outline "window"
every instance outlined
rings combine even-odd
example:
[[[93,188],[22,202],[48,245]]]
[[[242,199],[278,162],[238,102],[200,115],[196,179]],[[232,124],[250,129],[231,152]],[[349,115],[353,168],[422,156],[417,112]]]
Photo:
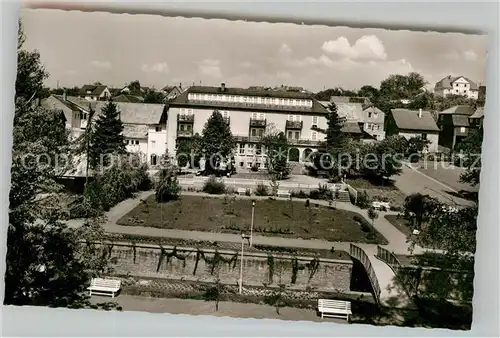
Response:
[[[253,112],[251,116],[252,119],[257,119],[257,115],[258,116],[256,112]]]
[[[466,129],[465,127],[460,127],[460,131],[461,133],[465,133]]]
[[[239,165],[241,167],[245,166],[244,165],[244,162],[240,162]]]
[[[256,137],[257,135],[257,129],[252,129],[251,131],[251,135],[252,137]]]
[[[264,132],[264,129],[259,129],[258,132],[259,137],[262,137]]]
[[[262,151],[262,149],[261,145],[256,145],[256,155],[261,155]]]
[[[244,154],[245,152],[245,144],[241,143],[243,144],[239,144],[239,154]]]
[[[251,168],[252,166],[252,162],[247,162],[247,168]]]
[[[186,131],[191,131],[192,127],[190,124],[187,124],[186,127]]]
[[[318,118],[317,116],[313,116],[312,119],[312,127],[317,127],[318,122]]]
[[[185,125],[184,124],[180,124],[179,127],[179,131],[184,131],[185,127]]]
[[[288,131],[288,139],[291,139],[293,134],[293,132],[292,131]]]
[[[292,105],[295,106],[297,105],[297,100],[295,99],[292,100]]]
[[[185,114],[185,109],[184,108],[180,108],[179,112],[180,110],[180,115],[181,115]]]
[[[189,115],[193,115],[193,109],[189,109],[188,112]]]
[[[125,140],[125,144],[128,145],[129,144],[129,140]]]
[[[156,126],[155,129],[156,132],[161,132],[162,131],[162,127],[160,126]]]
[[[297,141],[300,137],[300,132],[299,131],[295,131],[295,138]]]
[[[314,141],[318,140],[317,139],[317,133],[316,131],[312,131],[311,135],[311,139]]]
[[[372,117],[372,113],[370,112],[368,112],[368,118],[371,118]]]
[[[217,95],[217,101],[222,101],[222,95]]]
[[[156,154],[152,154],[150,158],[151,165],[156,165],[157,163],[157,158]]]
[[[246,102],[247,102],[247,97],[243,97],[243,101]]]
[[[421,136],[422,139],[425,140],[427,139],[427,133],[422,133]]]
[[[259,113],[258,116],[259,121],[260,120],[264,120],[265,116],[265,114],[263,113]]]
[[[137,145],[139,145],[139,140],[136,140],[135,143]]]
[[[155,141],[151,141],[151,148],[154,149],[155,148],[155,144],[156,142]]]

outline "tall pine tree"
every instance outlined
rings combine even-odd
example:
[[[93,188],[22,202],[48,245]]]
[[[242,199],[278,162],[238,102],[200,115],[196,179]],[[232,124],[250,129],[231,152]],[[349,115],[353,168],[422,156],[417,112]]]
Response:
[[[232,154],[235,146],[235,142],[232,134],[229,125],[219,111],[215,110],[204,126],[202,134],[202,148],[204,151],[205,161],[205,170],[208,175],[215,172],[219,163],[224,160],[230,162],[229,158]]]
[[[102,114],[96,122],[91,138],[91,144],[89,150],[89,159],[90,167],[94,169],[101,164],[101,156],[102,158],[102,165],[108,165],[110,162],[109,154],[122,154],[126,153],[126,149],[122,132],[124,127],[120,117],[120,113],[117,106],[114,102],[110,101],[102,108]]]
[[[345,122],[345,118],[338,116],[338,110],[336,105],[333,101],[329,107],[329,112],[327,120],[328,127],[326,131],[326,147],[329,151],[333,150],[335,154],[344,147],[346,140],[345,134],[342,131]]]

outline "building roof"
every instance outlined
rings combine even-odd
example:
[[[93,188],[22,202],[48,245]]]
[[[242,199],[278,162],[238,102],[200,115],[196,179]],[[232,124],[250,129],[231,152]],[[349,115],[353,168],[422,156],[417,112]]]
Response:
[[[452,88],[452,84],[457,80],[461,78],[463,78],[468,82],[470,83],[470,89],[473,90],[478,90],[478,85],[474,82],[472,81],[468,78],[464,76],[459,76],[453,77],[449,75],[436,83],[435,88],[436,89],[450,89]]]
[[[476,110],[472,107],[467,105],[458,105],[447,109],[441,112],[439,112],[439,115],[444,114],[462,115],[466,115],[468,116],[472,115],[475,111]]]
[[[342,132],[350,134],[362,134],[363,132],[361,128],[358,123],[358,122],[351,121],[347,121],[342,127],[341,130]]]
[[[156,124],[160,123],[165,109],[165,104],[136,103],[124,102],[116,102],[117,107],[120,112],[120,118],[124,124],[141,124],[145,125]],[[97,114],[100,114],[102,110],[108,102],[98,101],[95,108]]]
[[[478,107],[474,113],[474,114],[468,117],[471,118],[483,118],[484,116],[484,107]]]
[[[235,88],[225,87],[223,91],[221,87],[199,86],[191,86],[187,91],[191,93],[223,94],[236,95],[254,96],[267,97],[284,98],[307,99],[312,99],[313,95],[309,93],[295,92],[276,90],[268,90],[256,88]]]
[[[125,124],[124,122],[123,136],[127,138],[131,138],[138,139],[147,138],[148,132],[148,127],[147,125],[137,124]]]
[[[453,126],[460,127],[464,126],[467,127],[469,126],[469,116],[465,115],[452,115],[452,122]]]
[[[419,117],[419,111],[403,109],[392,109],[391,112],[394,120],[396,124],[399,129],[411,130],[424,131],[440,131],[432,115],[429,111],[422,111],[421,117]]]
[[[108,87],[104,85],[83,85],[80,91],[80,95],[97,95],[97,96],[101,95],[103,91]],[[91,93],[87,93],[87,91],[91,91]]]
[[[140,103],[144,101],[144,98],[138,96],[123,94],[121,94],[113,98],[113,101],[116,102],[123,102],[136,103]]]
[[[301,112],[308,113],[327,114],[328,110],[323,107],[320,102],[314,99],[311,94],[295,92],[288,92],[265,90],[261,90],[234,88],[227,88],[223,91],[218,87],[211,87],[193,86],[186,90],[174,99],[169,102],[169,106],[190,107],[224,108],[226,109],[245,110],[287,112]],[[312,107],[299,107],[281,106],[255,103],[227,102],[189,101],[188,98],[189,93],[211,94],[218,93],[216,94],[242,95],[266,97],[285,98],[308,99],[312,100]]]

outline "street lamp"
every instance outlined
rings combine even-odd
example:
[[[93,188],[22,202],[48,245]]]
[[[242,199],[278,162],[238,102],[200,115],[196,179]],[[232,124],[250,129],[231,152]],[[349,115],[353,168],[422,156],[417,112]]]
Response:
[[[247,235],[246,236],[243,232],[241,235],[242,240],[241,245],[241,254],[240,269],[239,288],[239,294],[243,293],[242,292],[243,274],[243,267],[244,249],[244,240],[247,239],[247,240],[251,237]]]
[[[249,246],[252,247],[253,234],[254,218],[255,204],[255,200],[252,200],[252,215],[251,222],[250,237]]]

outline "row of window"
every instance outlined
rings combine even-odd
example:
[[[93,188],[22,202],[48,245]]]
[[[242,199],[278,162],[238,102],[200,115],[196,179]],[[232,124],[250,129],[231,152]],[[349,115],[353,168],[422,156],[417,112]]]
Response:
[[[225,102],[245,103],[260,104],[264,104],[285,106],[308,107],[312,107],[312,100],[302,99],[277,98],[265,97],[250,96],[234,95],[212,94],[191,93],[188,96],[188,100],[206,101]]]
[[[382,125],[379,124],[371,123],[367,123],[367,129],[365,130],[372,130],[372,131],[376,130],[380,130],[380,126]]]
[[[139,140],[125,140],[126,145],[139,145]]]
[[[375,120],[378,116],[378,112],[375,112],[371,113],[373,112],[368,112],[368,118],[372,118],[372,115]]]

